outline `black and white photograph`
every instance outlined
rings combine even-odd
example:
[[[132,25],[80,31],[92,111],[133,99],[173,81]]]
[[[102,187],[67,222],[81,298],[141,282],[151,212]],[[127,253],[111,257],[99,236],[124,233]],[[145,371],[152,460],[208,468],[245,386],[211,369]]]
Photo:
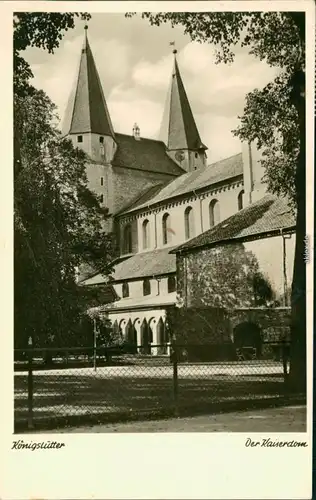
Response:
[[[14,326],[13,335],[13,449],[63,448],[66,436],[109,439],[109,435],[172,434],[245,434],[242,447],[250,454],[260,450],[308,447],[308,389],[311,385],[312,332],[307,325],[312,313],[313,180],[312,109],[306,103],[313,90],[307,56],[307,35],[313,15],[304,1],[295,8],[265,9],[255,2],[219,9],[219,2],[204,2],[202,9],[149,10],[150,3],[125,2],[124,8],[89,8],[89,2],[61,2],[29,3],[12,9],[13,72]]]

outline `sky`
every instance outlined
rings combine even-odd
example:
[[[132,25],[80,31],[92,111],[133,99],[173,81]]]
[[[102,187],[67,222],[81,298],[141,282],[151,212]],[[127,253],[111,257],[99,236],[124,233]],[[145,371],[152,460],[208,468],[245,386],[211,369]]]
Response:
[[[173,59],[171,41],[175,42],[180,71],[202,141],[208,148],[208,164],[241,152],[240,142],[231,132],[239,123],[238,116],[242,115],[245,103],[245,96],[251,90],[263,87],[276,76],[277,69],[271,67],[248,54],[248,50],[237,47],[235,61],[231,64],[215,64],[214,45],[193,43],[189,37],[184,35],[182,27],[173,28],[166,24],[159,27],[154,27],[140,17],[125,18],[124,14],[101,14],[93,13],[88,25],[88,36],[115,131],[132,135],[132,129],[135,122],[139,125],[141,136],[150,138],[166,140],[167,127],[165,111],[170,87]],[[34,76],[33,85],[45,91],[58,108],[59,115],[62,120],[69,96],[77,75],[81,49],[84,37],[84,22],[78,20],[74,29],[67,32],[53,55],[40,49],[30,48],[25,51],[24,56],[31,66]]]

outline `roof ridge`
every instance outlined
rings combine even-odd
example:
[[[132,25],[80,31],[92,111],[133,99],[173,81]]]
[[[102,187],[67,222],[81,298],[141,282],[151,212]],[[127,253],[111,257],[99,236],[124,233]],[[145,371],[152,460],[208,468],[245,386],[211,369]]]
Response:
[[[281,229],[290,229],[295,227],[295,223],[292,219],[290,207],[288,211],[280,214],[276,213],[273,214],[273,208],[278,211],[278,204],[289,204],[288,198],[284,197],[280,197],[272,193],[268,193],[255,202],[245,207],[241,210],[233,214],[206,231],[194,237],[190,240],[177,246],[175,253],[179,251],[184,251],[211,245],[218,245],[225,242],[234,241],[275,232]],[[264,220],[269,213],[274,216],[274,221],[276,216],[281,215],[285,215],[290,218],[283,221],[283,225],[279,226],[271,223],[269,219],[265,221],[265,227],[261,227],[260,221]],[[239,226],[245,218],[245,225]],[[250,214],[250,219],[247,220],[247,214]],[[261,214],[260,209],[264,210]]]
[[[113,275],[114,281],[122,281],[131,279],[135,279],[139,280],[145,277],[151,277],[174,273],[176,269],[175,256],[169,252],[177,246],[175,245],[159,248],[155,248],[145,252],[137,252],[128,259],[119,264],[115,267]]]
[[[139,139],[135,140],[133,135],[123,133],[115,131],[115,135],[128,137],[134,139],[136,143],[137,142],[141,142],[142,140],[146,140],[156,142],[163,144],[166,148],[167,150],[167,147],[163,140],[155,139],[148,137],[142,137],[142,135]]]
[[[135,197],[135,198],[121,209],[114,215],[119,215],[126,211],[127,210],[140,200],[143,197],[147,194],[151,192],[150,191],[155,189],[156,188],[158,189],[159,186],[163,186],[165,184],[162,182],[158,184],[150,187],[144,192]]]
[[[214,189],[214,186],[223,183],[236,182],[233,180],[242,176],[240,161],[233,163],[238,166],[233,171],[230,164],[225,166],[221,172],[215,172],[215,174],[210,167],[206,167],[202,170],[196,170],[189,172],[185,172],[164,185],[161,190],[156,195],[154,194],[152,199],[147,201],[148,206],[153,207],[162,203],[166,203],[170,199],[181,196],[187,196],[190,192],[208,189]],[[125,212],[129,212],[146,209],[142,202],[140,205],[125,209]],[[238,157],[239,153],[228,158],[232,163],[232,158]]]

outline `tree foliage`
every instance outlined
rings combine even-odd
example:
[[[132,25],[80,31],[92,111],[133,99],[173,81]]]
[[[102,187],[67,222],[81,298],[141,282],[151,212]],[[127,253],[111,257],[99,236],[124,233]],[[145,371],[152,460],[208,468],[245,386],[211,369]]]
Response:
[[[192,12],[152,13],[146,12],[141,15],[152,24],[158,26],[162,23],[171,23],[171,26],[183,26],[185,34],[189,35],[192,40],[197,42],[214,44],[215,57],[216,63],[233,63],[237,47],[247,47],[249,53],[270,65],[280,68],[280,74],[271,82],[262,89],[256,89],[246,96],[246,106],[238,128],[234,132],[241,140],[252,141],[256,140],[263,157],[262,162],[266,173],[265,178],[270,192],[288,196],[295,206],[296,200],[295,175],[298,158],[300,140],[297,110],[293,101],[293,73],[299,72],[303,75],[305,68],[305,32],[304,13],[288,12],[226,12],[198,13]]]
[[[183,26],[185,34],[189,35],[193,41],[215,44],[216,62],[232,63],[238,46],[247,47],[249,53],[272,66],[279,67],[279,75],[263,89],[256,89],[247,95],[244,113],[240,120],[240,126],[233,132],[243,140],[251,141],[256,140],[262,152],[266,180],[271,193],[287,195],[296,209],[296,242],[291,300],[291,361],[290,380],[293,387],[306,389],[306,269],[304,260],[306,227],[305,212],[306,190],[305,186],[306,178],[305,92],[305,12],[212,12],[201,13],[189,12],[155,13],[146,12],[141,15],[153,25],[158,26],[162,23],[171,23],[171,26]]]
[[[55,113],[55,106],[43,92],[34,90],[30,96],[15,96],[16,118],[22,138],[20,152],[20,159],[22,166],[15,180],[15,261],[17,321],[16,327],[26,330],[25,335],[21,333],[17,337],[25,339],[26,333],[30,335],[30,329],[34,329],[33,337],[55,339],[58,334],[62,335],[74,325],[83,304],[76,283],[76,269],[84,263],[106,269],[111,257],[111,239],[102,232],[103,211],[96,196],[87,188],[86,159],[84,152],[74,148],[69,140],[61,138],[59,131],[53,124]],[[35,314],[33,319],[30,323],[30,314]]]
[[[74,20],[77,14],[19,13],[15,17],[14,48],[15,67],[14,118],[15,137],[14,148],[15,178],[14,182],[15,282],[15,345],[21,347],[26,345],[28,337],[32,336],[35,345],[65,345],[74,344],[76,339],[81,338],[79,316],[85,310],[86,301],[77,284],[77,270],[84,264],[109,272],[109,265],[112,255],[112,237],[104,233],[103,224],[105,214],[97,198],[88,188],[86,169],[87,158],[83,151],[74,148],[70,141],[62,137],[58,129],[58,119],[55,106],[43,91],[35,89],[30,83],[31,71],[27,63],[20,54],[27,46],[37,46],[52,52],[57,48],[64,32],[74,26]]]
[[[287,196],[294,207],[296,203],[295,175],[299,150],[299,131],[296,108],[289,104],[291,90],[288,84],[288,77],[283,74],[267,85],[261,90],[256,89],[247,95],[244,114],[240,119],[240,125],[234,132],[243,141],[255,141],[262,152],[261,163],[265,171],[264,179],[270,192],[279,195]]]
[[[13,25],[14,29],[13,40],[14,70],[14,84],[15,92],[27,92],[29,88],[29,81],[33,74],[29,64],[23,57],[21,53],[29,47],[36,47],[46,50],[50,53],[54,53],[55,49],[59,47],[60,42],[67,31],[74,28],[76,18],[80,18],[83,20],[89,20],[92,16],[87,13],[75,13],[25,12],[16,12],[14,15]]]

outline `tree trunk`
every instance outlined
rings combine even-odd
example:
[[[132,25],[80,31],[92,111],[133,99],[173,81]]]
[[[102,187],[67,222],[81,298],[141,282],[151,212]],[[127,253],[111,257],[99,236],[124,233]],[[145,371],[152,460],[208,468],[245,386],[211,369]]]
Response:
[[[306,233],[306,142],[305,109],[306,104],[305,97],[305,76],[303,70],[297,70],[292,79],[293,89],[292,99],[298,113],[299,119],[300,141],[300,150],[297,167],[296,176],[297,209],[296,232],[296,242],[293,279],[291,299],[291,364],[289,378],[289,383],[292,390],[300,392],[306,392],[306,268],[305,255]]]

